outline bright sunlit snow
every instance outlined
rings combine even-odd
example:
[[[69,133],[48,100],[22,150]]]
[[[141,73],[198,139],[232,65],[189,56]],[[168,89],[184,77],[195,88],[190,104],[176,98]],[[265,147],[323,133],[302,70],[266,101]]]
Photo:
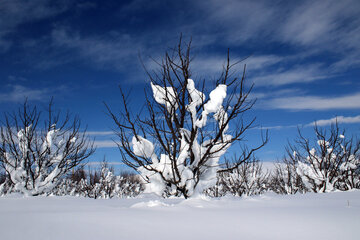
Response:
[[[186,200],[182,199],[164,199],[149,195],[131,199],[123,199],[97,200],[74,197],[32,197],[25,198],[18,195],[10,195],[0,199],[0,219],[1,239],[9,239],[16,240],[25,239],[29,240],[66,239],[125,239],[134,240],[155,239],[159,240],[166,239],[178,240],[189,239],[249,239],[254,240],[259,239],[292,239],[307,240],[316,239],[337,240],[341,239],[354,240],[359,238],[358,227],[360,223],[360,190],[344,192],[336,192],[321,194],[285,195],[266,194],[262,196],[242,198],[228,197],[221,199],[194,198]]]

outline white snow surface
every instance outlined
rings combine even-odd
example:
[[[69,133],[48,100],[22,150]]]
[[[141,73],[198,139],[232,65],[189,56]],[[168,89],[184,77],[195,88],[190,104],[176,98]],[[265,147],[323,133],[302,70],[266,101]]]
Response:
[[[221,114],[222,112],[222,115],[226,114],[223,109],[223,102],[226,97],[227,93],[227,86],[223,84],[219,84],[215,89],[211,91],[209,95],[210,99],[209,100],[204,106],[204,111],[203,109],[201,120],[199,118],[196,122],[195,125],[200,128],[204,127],[205,126],[207,121],[207,117],[209,113],[216,113]]]
[[[193,80],[192,79],[188,79],[187,89],[191,98],[191,104],[190,102],[187,106],[187,110],[191,113],[193,123],[195,123],[196,122],[197,112],[196,108],[200,105],[205,101],[205,94],[195,88],[195,84]]]
[[[149,159],[156,157],[154,153],[154,147],[153,143],[146,139],[140,136],[138,136],[136,137],[140,140],[137,140],[135,136],[133,136],[132,141],[133,150],[136,155],[142,157],[147,158],[151,158]]]
[[[188,239],[249,239],[253,240],[260,239],[308,239],[325,239],[329,240],[348,239],[359,239],[360,213],[360,190],[346,192],[316,193],[310,193],[302,195],[277,195],[270,193],[260,196],[243,198],[227,197],[220,199],[211,199],[203,197],[188,199],[164,199],[151,195],[143,195],[137,198],[129,199],[92,199],[73,197],[23,197],[19,195],[10,195],[0,198],[0,225],[1,239],[25,239],[30,240],[55,239],[122,239],[135,240],[154,239],[158,240],[167,239],[177,240]]]
[[[151,81],[151,85],[153,93],[153,94],[155,101],[159,103],[159,104],[163,104],[167,106],[166,107],[170,114],[173,107],[175,111],[177,109],[176,94],[173,88],[171,87],[167,87],[165,88],[158,85],[154,85]]]

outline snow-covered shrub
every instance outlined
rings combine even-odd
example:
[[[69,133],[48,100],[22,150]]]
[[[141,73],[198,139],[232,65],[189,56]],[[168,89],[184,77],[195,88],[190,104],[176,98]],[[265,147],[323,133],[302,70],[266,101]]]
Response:
[[[235,196],[247,196],[258,195],[263,193],[267,191],[268,186],[268,180],[269,174],[263,170],[261,163],[257,161],[250,162],[246,162],[242,164],[237,168],[229,172],[227,171],[218,173],[216,185],[212,187],[205,190],[205,194],[212,197],[219,197],[224,196],[228,194]]]
[[[122,174],[115,177],[113,168],[109,168],[106,163],[103,163],[101,169],[100,177],[97,183],[93,184],[92,191],[88,192],[87,195],[94,198],[103,198],[124,197],[134,197],[140,194],[144,189],[139,176],[131,174]]]
[[[84,174],[83,169],[79,169],[80,174],[75,173],[64,179],[62,181],[51,193],[58,196],[64,196],[68,195],[73,196],[79,196],[93,198],[104,198],[104,199],[116,197],[134,197],[140,194],[144,189],[144,188],[140,180],[139,176],[131,174],[122,174],[118,176],[115,176],[112,168],[110,168],[104,163],[99,171],[89,172],[89,174]],[[74,175],[78,176],[82,176],[82,178],[75,178],[74,180]]]
[[[98,184],[101,194],[100,194],[102,198],[111,198],[114,196],[115,186],[117,184],[117,180],[118,180],[114,174],[114,172],[110,170],[107,166],[108,165],[103,165],[101,169],[101,176]]]
[[[300,175],[296,172],[297,167],[295,162],[289,162],[285,158],[284,161],[280,163],[275,163],[275,167],[270,176],[269,177],[269,182],[268,189],[276,193],[281,194],[287,194],[304,193],[308,191],[303,182]]]
[[[5,179],[5,181],[0,184],[0,196],[6,195],[7,193],[11,193],[13,189],[13,186],[11,182],[7,179]]]
[[[4,195],[9,191],[11,191],[11,187],[10,183],[7,179],[5,172],[4,173],[1,169],[0,172],[0,196]]]
[[[82,196],[80,188],[79,189],[80,183],[70,180],[72,179],[64,178],[51,192],[51,194],[58,196]]]
[[[6,176],[5,172],[0,171],[0,185],[5,182],[6,178]]]
[[[8,177],[6,184],[11,184],[11,190],[20,192],[26,195],[37,195],[51,192],[54,187],[61,181],[61,177],[77,166],[94,152],[92,145],[85,133],[80,133],[80,122],[76,117],[71,124],[70,119],[66,114],[64,122],[60,122],[60,113],[54,114],[51,100],[49,107],[46,120],[43,128],[39,126],[42,119],[41,112],[37,111],[36,107],[30,108],[26,101],[23,107],[17,113],[9,114],[4,114],[4,121],[5,125],[0,128],[0,161]]]
[[[166,54],[160,65],[161,69],[153,74],[149,74],[151,91],[146,91],[146,105],[142,115],[134,116],[129,109],[130,103],[124,93],[121,91],[123,109],[118,118],[108,107],[109,113],[117,127],[117,134],[120,140],[118,145],[122,155],[123,162],[140,173],[145,180],[146,192],[153,192],[163,196],[182,196],[186,198],[202,192],[206,189],[216,184],[218,171],[227,171],[219,167],[220,159],[234,142],[240,142],[244,137],[246,131],[253,125],[253,120],[246,122],[243,117],[244,113],[252,108],[254,101],[247,99],[251,89],[245,92],[245,74],[239,77],[235,77],[232,67],[236,64],[231,64],[228,56],[223,73],[213,85],[206,81],[197,83],[191,79],[190,62],[190,43],[184,50],[184,45],[180,42],[178,46]],[[241,153],[242,158],[227,170],[231,171],[237,168],[241,162],[248,160],[256,150],[263,146],[267,141],[267,134],[259,147]]]
[[[114,192],[114,196],[119,197],[135,197],[137,196],[144,191],[144,186],[139,175],[129,174],[123,174],[119,176],[117,176],[117,178]]]
[[[346,190],[353,189],[355,188],[360,189],[360,158],[358,154],[357,156],[354,154],[350,154],[350,156],[348,156],[348,161],[344,162],[340,165],[339,174],[340,176],[336,187],[341,190]]]
[[[330,133],[323,129],[319,129],[316,125],[315,128],[316,140],[314,145],[311,145],[309,140],[304,138],[300,132],[300,137],[297,142],[300,148],[299,150],[296,146],[290,146],[291,151],[288,151],[288,159],[296,163],[296,172],[301,178],[305,186],[313,192],[323,192],[334,191],[335,189],[346,190],[359,187],[359,176],[356,171],[360,165],[359,156],[360,142],[358,141],[354,142],[353,138],[346,139],[343,131],[341,132],[337,124],[331,126]]]
[[[221,135],[221,139],[217,140],[212,138],[199,142],[196,131],[192,132],[184,128],[179,129],[179,138],[177,139],[179,146],[178,152],[175,157],[167,154],[160,154],[159,158],[154,151],[154,146],[152,142],[138,135],[133,137],[132,142],[133,151],[136,156],[151,159],[151,163],[141,166],[137,169],[149,182],[146,186],[148,192],[155,192],[161,195],[164,193],[171,195],[178,195],[182,193],[186,196],[192,196],[196,188],[201,191],[209,186],[214,185],[216,181],[216,173],[219,168],[219,159],[226,151],[231,144],[232,135],[226,135],[227,125],[222,126],[228,117],[223,107],[223,102],[226,95],[227,86],[224,84],[219,84],[210,94],[210,98],[205,104],[200,118],[197,118],[197,113],[196,108],[205,102],[205,94],[195,89],[195,85],[192,79],[188,79],[186,91],[190,94],[189,102],[186,109],[191,115],[193,124],[192,128],[202,129],[206,124],[209,113],[214,113],[213,117],[223,128]],[[176,100],[175,96],[168,100],[165,98],[166,90],[170,96],[175,94],[172,87],[163,88],[158,85],[152,85],[153,93],[156,102],[160,104],[165,104],[167,111],[171,111],[174,115],[177,107],[172,102]],[[168,182],[174,182],[169,187]],[[204,158],[205,153],[209,156]],[[201,162],[206,161],[206,165]],[[194,138],[191,134],[195,134]],[[192,161],[188,160],[192,157]]]

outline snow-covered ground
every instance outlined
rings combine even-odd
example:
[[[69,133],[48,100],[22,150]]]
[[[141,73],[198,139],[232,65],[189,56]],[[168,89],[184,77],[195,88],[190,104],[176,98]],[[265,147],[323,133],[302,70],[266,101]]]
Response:
[[[243,198],[226,197],[221,199],[198,198],[186,200],[182,199],[163,199],[148,195],[133,199],[121,199],[99,200],[71,197],[30,197],[26,198],[16,195],[12,195],[0,198],[0,239],[8,240],[23,239],[31,240],[52,239],[123,239],[127,240],[146,239],[169,239],[173,240],[182,239],[279,239],[337,239],[360,239],[360,190],[355,191],[283,196],[272,194],[266,194],[262,196]]]

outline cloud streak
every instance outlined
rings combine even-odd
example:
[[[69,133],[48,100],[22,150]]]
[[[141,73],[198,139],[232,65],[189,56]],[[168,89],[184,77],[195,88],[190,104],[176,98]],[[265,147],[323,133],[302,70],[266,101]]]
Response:
[[[48,100],[50,95],[51,96],[53,92],[50,90],[46,88],[40,89],[34,89],[22,86],[23,85],[11,85],[9,90],[0,94],[0,102],[21,102],[25,100],[26,99],[30,100],[41,101]]]
[[[299,84],[317,81],[333,76],[327,69],[342,71],[351,66],[359,66],[360,42],[360,3],[355,0],[333,1],[329,0],[292,2],[280,1],[273,3],[263,0],[255,1],[245,0],[241,1],[233,0],[223,1],[211,0],[194,2],[184,1],[184,7],[187,11],[186,15],[177,10],[170,15],[164,14],[170,20],[158,22],[151,28],[144,28],[134,32],[130,25],[121,24],[118,30],[115,25],[105,31],[101,30],[96,34],[91,34],[87,31],[72,25],[70,21],[54,22],[46,36],[31,38],[35,47],[25,46],[27,52],[36,49],[30,55],[32,59],[26,59],[33,65],[37,65],[45,69],[73,61],[89,64],[98,68],[116,70],[127,75],[134,74],[128,78],[140,77],[136,74],[141,68],[137,56],[139,51],[145,56],[154,56],[165,46],[173,46],[180,31],[193,36],[195,45],[201,50],[208,50],[207,47],[238,47],[250,45],[250,49],[265,48],[274,43],[284,45],[292,51],[291,56],[276,55],[272,52],[256,54],[245,61],[249,75],[257,86],[272,86],[279,87],[291,84]],[[50,4],[50,0],[35,0],[30,3],[18,0],[7,0],[0,7],[0,47],[9,48],[9,33],[15,32],[20,25],[55,16],[67,11],[74,5],[72,0]],[[126,4],[119,4],[121,9],[109,9],[109,19],[115,20],[112,15],[116,10],[118,19],[124,19],[138,13],[157,11],[162,8],[162,1],[154,1],[150,4],[142,0],[136,0]],[[194,62],[194,70],[210,75],[221,71],[225,57],[211,51],[205,51],[207,55],[200,55]],[[314,59],[309,60],[309,56],[325,53],[323,51],[334,53],[329,63],[316,63]],[[146,23],[150,14],[137,15],[137,21]],[[244,55],[254,53],[250,50],[242,52]],[[84,4],[91,8],[94,4]]]
[[[318,120],[308,124],[305,125],[307,126],[316,126],[314,125],[321,126],[326,126],[337,123],[340,124],[349,124],[360,123],[360,115],[356,115],[358,116],[349,117],[339,116],[333,118],[327,119]]]
[[[65,1],[37,0],[28,1],[18,0],[3,0],[0,5],[0,50],[6,51],[12,45],[12,41],[7,38],[8,35],[13,33],[16,31],[17,27],[23,24],[40,20],[55,16],[67,10],[69,5],[68,4],[72,1]]]
[[[97,148],[116,148],[119,146],[112,140],[97,140],[95,141],[94,142],[94,146]]]
[[[356,94],[344,95],[346,96],[332,97],[309,96],[293,97],[284,97],[269,99],[266,101],[264,101],[260,107],[268,109],[280,109],[297,111],[306,110],[321,110],[319,111],[338,109],[360,109],[360,93],[354,93]]]
[[[311,122],[307,124],[287,125],[269,126],[253,128],[259,130],[262,130],[264,129],[269,130],[281,130],[290,128],[305,127],[314,127],[315,125],[321,127],[328,126],[336,123],[341,124],[353,124],[360,123],[360,115],[356,115],[358,116],[351,116],[347,117],[343,116],[339,116],[328,119],[322,119]]]
[[[114,32],[109,36],[103,37],[93,36],[81,36],[79,33],[73,32],[63,28],[53,29],[52,36],[53,45],[58,47],[76,51],[81,59],[95,63],[102,68],[114,68],[119,70],[123,70],[130,66],[127,63],[129,59],[133,59],[137,60],[137,51],[143,48],[140,44],[137,44],[135,40],[128,35]]]
[[[320,67],[315,64],[315,65],[306,66],[306,65],[294,68],[287,69],[285,70],[283,69],[276,72],[271,72],[267,71],[260,76],[252,78],[250,79],[258,86],[280,86],[297,83],[308,83],[330,77]]]
[[[105,136],[114,135],[116,134],[112,131],[88,131],[85,133],[91,136]]]

